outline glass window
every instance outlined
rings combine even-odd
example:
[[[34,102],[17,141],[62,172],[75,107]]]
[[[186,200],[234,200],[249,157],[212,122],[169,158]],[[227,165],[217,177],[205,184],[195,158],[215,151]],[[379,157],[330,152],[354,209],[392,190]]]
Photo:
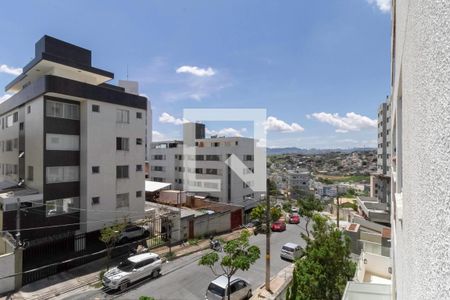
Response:
[[[100,112],[100,108],[99,105],[92,105],[92,112]]]
[[[14,122],[14,120],[13,115],[10,115],[6,117],[6,128],[12,127]]]
[[[98,166],[92,166],[92,173],[95,174],[100,173],[100,167]]]
[[[7,140],[6,143],[6,150],[4,151],[12,151],[13,141],[11,140]]]
[[[139,172],[143,170],[142,166],[143,165],[139,164],[137,165],[136,166],[136,171]]]
[[[13,117],[13,122],[17,122],[18,120],[18,112],[14,112]]]
[[[60,102],[47,100],[46,105],[46,117],[64,118],[68,119],[79,120],[79,105],[75,104]]]
[[[142,119],[142,112],[136,112],[136,118],[138,119]]]
[[[79,151],[79,136],[77,135],[55,134],[46,134],[46,149],[49,150],[75,151]]]
[[[116,140],[116,150],[127,151],[129,151],[129,138],[119,137],[117,137]]]
[[[100,203],[100,197],[92,197],[92,205],[96,205]]]
[[[138,198],[142,197],[142,191],[136,191],[136,197]]]
[[[31,106],[27,106],[27,112],[28,114],[31,113]]]
[[[34,173],[33,175],[34,171],[33,166],[28,166],[28,169],[27,180],[32,181],[33,181],[34,175]]]
[[[122,194],[117,194],[116,197],[116,208],[117,208],[129,207],[129,193],[124,193]]]
[[[46,170],[46,183],[48,184],[64,182],[72,182],[79,181],[79,167],[77,166],[59,166],[55,167],[47,167]]]
[[[142,138],[137,138],[136,141],[137,146],[138,145],[142,145]]]
[[[121,178],[128,178],[129,176],[129,169],[127,165],[125,166],[117,166],[116,169],[116,178],[120,179]]]
[[[79,211],[79,197],[71,197],[73,198],[68,198],[52,200],[48,200],[45,202],[46,206],[46,216],[49,217],[63,214],[72,213]]]
[[[117,123],[129,123],[129,111],[127,110],[117,109]]]

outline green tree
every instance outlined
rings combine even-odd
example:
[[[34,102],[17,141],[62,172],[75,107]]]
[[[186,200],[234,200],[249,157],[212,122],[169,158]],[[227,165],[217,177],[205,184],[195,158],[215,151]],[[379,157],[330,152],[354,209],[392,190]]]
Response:
[[[306,231],[308,237],[310,237],[309,226],[309,224],[313,216],[316,211],[321,211],[323,210],[323,206],[321,202],[316,198],[312,195],[309,195],[306,199],[298,201],[298,205],[300,209],[302,216],[306,217],[306,223],[305,227]]]
[[[293,282],[289,290],[289,300],[299,299],[306,300],[320,300],[325,299],[336,300],[341,299],[347,282],[353,277],[356,268],[355,263],[350,260],[350,239],[326,218],[316,214],[313,218],[314,222],[313,240],[303,235],[307,243],[304,258],[297,260],[295,265]]]
[[[250,245],[249,240],[250,234],[248,230],[243,230],[240,236],[236,240],[228,241],[223,248],[225,255],[220,259],[217,252],[211,252],[201,257],[199,264],[210,268],[215,276],[225,275],[228,280],[228,286],[229,288],[231,278],[238,270],[247,271],[256,261],[260,256],[260,249],[256,246]],[[221,272],[216,270],[218,264],[220,266]],[[230,293],[228,293],[228,299],[230,299]]]
[[[105,244],[107,255],[107,259],[106,266],[107,270],[109,269],[111,258],[112,251],[114,247],[118,241],[120,235],[123,231],[125,229],[126,223],[120,223],[115,225],[108,227],[103,228],[100,232],[100,234],[101,234],[99,239]]]

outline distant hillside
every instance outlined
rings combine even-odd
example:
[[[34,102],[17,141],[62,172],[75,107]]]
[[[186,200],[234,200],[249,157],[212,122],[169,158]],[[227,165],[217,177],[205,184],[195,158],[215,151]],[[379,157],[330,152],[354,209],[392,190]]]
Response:
[[[360,148],[338,149],[305,149],[293,147],[288,147],[284,148],[267,148],[267,155],[291,154],[302,154],[306,155],[319,154],[324,154],[334,152],[348,153],[358,151],[368,151],[375,150],[375,148]]]

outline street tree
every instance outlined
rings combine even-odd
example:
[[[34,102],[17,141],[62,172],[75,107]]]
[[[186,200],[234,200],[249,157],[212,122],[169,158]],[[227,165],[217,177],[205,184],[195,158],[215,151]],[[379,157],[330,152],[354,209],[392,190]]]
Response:
[[[213,251],[201,257],[199,264],[205,266],[209,267],[215,276],[223,275],[227,277],[228,283],[227,287],[229,289],[231,277],[239,270],[246,271],[253,265],[260,256],[260,249],[256,246],[249,243],[250,232],[247,230],[243,230],[238,238],[227,242],[223,248],[224,255],[221,259],[216,251]],[[230,299],[230,294],[228,289],[228,300]]]
[[[100,232],[100,241],[101,241],[105,244],[107,255],[107,259],[106,266],[108,271],[109,269],[111,258],[112,251],[118,240],[121,234],[125,228],[127,223],[123,222],[125,223],[119,223],[112,226],[107,227],[103,228]]]
[[[300,200],[298,201],[298,205],[300,209],[302,216],[306,217],[306,222],[305,229],[308,237],[310,237],[309,226],[309,224],[315,213],[315,212],[324,210],[321,201],[314,197],[314,195],[309,195],[306,199]]]
[[[288,300],[296,300],[300,299],[310,300],[325,299],[336,300],[341,299],[347,282],[353,277],[356,268],[355,263],[350,260],[350,239],[326,218],[317,214],[313,216],[314,224],[313,238],[304,237],[307,242],[307,244],[303,258],[296,261],[294,272],[293,282],[289,290]]]

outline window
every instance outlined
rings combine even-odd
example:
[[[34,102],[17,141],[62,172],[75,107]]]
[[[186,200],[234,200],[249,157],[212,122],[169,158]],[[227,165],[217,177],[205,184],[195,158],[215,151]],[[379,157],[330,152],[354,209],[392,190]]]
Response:
[[[142,191],[136,191],[136,197],[138,198],[142,197]]]
[[[28,166],[27,179],[27,180],[32,181],[33,181],[34,175],[34,170],[33,166]]]
[[[117,137],[116,140],[116,149],[122,151],[129,151],[129,138],[119,137]]]
[[[27,113],[30,114],[31,112],[31,106],[27,106]]]
[[[244,155],[244,161],[253,161],[253,155]]]
[[[154,160],[165,160],[165,155],[153,155],[152,158]]]
[[[142,138],[136,138],[136,145],[142,145]]]
[[[218,175],[218,169],[214,169],[208,168],[206,170],[206,174],[213,175]]]
[[[204,159],[204,155],[196,155],[196,160],[199,161],[203,161]]]
[[[164,171],[164,167],[162,166],[152,166],[151,169],[153,171],[158,171],[162,172]]]
[[[7,140],[6,143],[6,150],[4,151],[12,151],[13,141],[11,140]]]
[[[14,122],[14,120],[13,115],[10,115],[6,117],[6,128],[12,127]]]
[[[47,167],[46,170],[46,183],[48,184],[64,182],[72,182],[79,181],[79,167],[77,166],[59,166],[55,167]]]
[[[122,194],[117,194],[116,197],[116,208],[117,208],[129,207],[129,193],[124,193]]]
[[[237,146],[238,145],[238,141],[235,141],[235,145]]]
[[[92,105],[92,112],[96,112],[99,113],[100,112],[100,108],[99,105],[94,105],[96,104]]]
[[[92,197],[91,201],[92,205],[98,205],[100,202],[100,197]]]
[[[205,160],[210,161],[220,161],[221,157],[220,159],[220,155],[206,155],[206,156]]]
[[[46,206],[46,216],[49,217],[63,214],[72,213],[79,211],[79,197],[71,197],[73,198],[68,198],[52,200],[49,200],[45,202]]]
[[[13,122],[17,122],[18,120],[18,112],[14,112],[13,117]]]
[[[116,122],[119,123],[129,123],[129,111],[127,110],[117,109],[117,117]]]
[[[142,119],[142,112],[136,112],[136,118],[138,119]]]
[[[196,168],[195,171],[196,174],[203,174],[203,169],[201,168]]]
[[[137,164],[139,165],[136,165],[136,170],[137,172],[141,172],[143,169],[141,164]]]
[[[92,172],[93,174],[97,174],[100,173],[100,167],[98,166],[92,166]]]
[[[62,118],[75,120],[79,120],[79,105],[75,104],[66,103],[47,100],[46,105],[46,116],[49,117]]]
[[[13,140],[13,148],[16,149],[18,148],[18,138],[17,138]]]
[[[126,166],[117,166],[116,169],[116,178],[120,179],[123,178],[128,178],[129,176],[129,168],[126,164]]]
[[[19,125],[19,130],[24,130],[24,122],[20,122]]]
[[[46,150],[50,150],[73,151],[79,151],[79,136],[77,135],[55,134],[51,134],[47,133],[46,136]]]

